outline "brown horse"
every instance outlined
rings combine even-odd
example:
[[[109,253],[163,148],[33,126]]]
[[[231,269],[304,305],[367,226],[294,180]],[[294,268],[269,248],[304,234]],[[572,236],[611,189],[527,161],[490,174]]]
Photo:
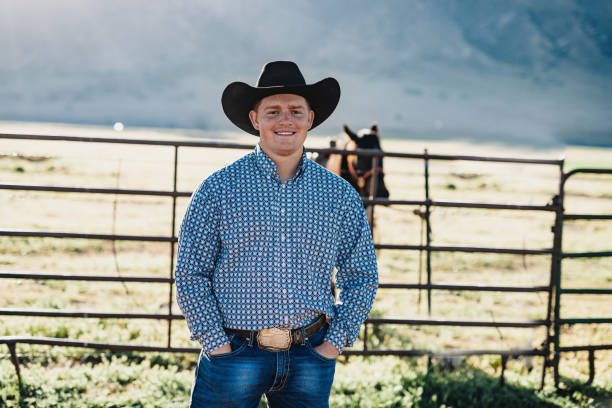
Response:
[[[344,155],[333,154],[328,157],[320,157],[317,161],[331,171],[347,180],[359,193],[363,197],[369,196],[370,187],[373,177],[374,172],[373,165],[373,157],[353,155]],[[375,123],[369,128],[362,129],[356,133],[350,130],[346,124],[342,127],[348,138],[341,149],[345,150],[366,149],[373,149],[382,150],[380,144],[378,128]],[[389,193],[384,182],[383,157],[378,157],[378,174],[375,198],[389,198]],[[331,141],[330,147],[336,147],[335,141]]]

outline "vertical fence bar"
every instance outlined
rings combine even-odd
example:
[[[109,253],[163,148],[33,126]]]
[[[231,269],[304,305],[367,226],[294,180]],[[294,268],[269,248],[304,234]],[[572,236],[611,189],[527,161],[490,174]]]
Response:
[[[564,187],[565,183],[564,160],[560,162],[560,179],[558,196],[555,211],[555,239],[553,245],[553,263],[551,266],[551,272],[554,277],[554,295],[553,334],[554,354],[553,359],[554,381],[555,387],[559,387],[559,369],[560,353],[559,349],[560,343],[560,331],[561,327],[560,322],[561,273],[562,261],[562,242],[563,226],[564,204]]]
[[[592,385],[595,375],[595,354],[594,356],[595,351],[593,349],[589,349],[591,350],[588,350],[589,366],[589,376],[585,384],[585,385],[589,386]]]
[[[372,179],[370,183],[369,198],[372,199],[376,198],[377,194],[378,182],[378,165],[379,159],[376,155],[372,159],[372,166],[373,170]],[[372,239],[374,242],[374,203],[371,203],[367,215],[369,219],[371,229]],[[368,324],[364,322],[364,339],[363,350],[366,351],[368,350]]]
[[[20,372],[19,361],[16,348],[16,342],[9,342],[6,343],[9,350],[11,361],[13,363],[17,377],[18,381],[18,385],[20,396],[20,400],[23,395],[23,386],[21,374]]]
[[[175,229],[176,219],[177,184],[178,151],[179,145],[174,145],[173,172],[173,188],[172,205],[171,228],[171,236],[173,239],[170,245],[170,264],[169,277],[171,280],[169,284],[168,311],[169,319],[168,317],[167,347],[171,349],[172,319],[169,317],[172,315],[173,295],[173,284],[172,280],[174,277],[174,262],[175,244],[174,240],[176,233]]]
[[[505,373],[508,360],[508,356],[504,354],[505,355],[501,355],[501,372],[499,382],[500,387],[505,385]]]
[[[372,165],[373,170],[372,179],[370,183],[368,195],[369,195],[369,199],[373,199],[377,197],[378,179],[378,166],[379,158],[375,155],[372,159]],[[372,235],[372,238],[374,238],[374,223],[375,225],[374,216],[374,210],[375,204],[370,202],[368,209],[368,216],[370,223]]]
[[[427,278],[427,300],[428,316],[430,316],[432,307],[431,280],[431,252],[430,248],[431,244],[430,203],[429,184],[429,165],[428,150],[424,148],[424,165],[425,187],[425,210],[426,232],[426,256]]]
[[[540,385],[540,389],[544,389],[547,368],[552,365],[550,348],[553,341],[553,334],[551,330],[553,323],[553,303],[553,299],[555,295],[556,275],[556,269],[559,253],[555,248],[560,248],[560,239],[561,241],[560,229],[558,225],[559,219],[558,214],[561,209],[561,221],[562,219],[563,209],[559,207],[559,200],[562,189],[563,171],[563,161],[559,165],[559,174],[560,180],[558,193],[552,198],[552,204],[555,208],[555,217],[553,226],[551,228],[553,235],[553,251],[551,255],[551,263],[549,281],[547,292],[546,334],[544,348],[545,353]],[[557,320],[555,315],[554,321]]]

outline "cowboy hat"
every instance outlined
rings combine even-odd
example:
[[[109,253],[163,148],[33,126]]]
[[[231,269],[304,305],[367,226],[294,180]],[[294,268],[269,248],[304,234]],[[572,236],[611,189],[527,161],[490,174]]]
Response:
[[[249,118],[249,113],[258,101],[265,97],[277,94],[294,94],[304,97],[308,102],[311,108],[315,113],[314,119],[311,129],[319,125],[331,115],[338,103],[340,96],[340,88],[337,80],[330,77],[310,85],[306,84],[303,76],[295,63],[288,61],[276,61],[265,64],[257,82],[254,87],[242,82],[232,82],[225,89],[222,95],[222,104],[224,112],[231,122],[248,133],[259,136],[259,131],[254,128]]]

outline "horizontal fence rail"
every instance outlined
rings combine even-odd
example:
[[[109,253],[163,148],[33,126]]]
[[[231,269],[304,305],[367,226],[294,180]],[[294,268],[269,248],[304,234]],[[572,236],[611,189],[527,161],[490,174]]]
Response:
[[[386,282],[378,284],[380,289],[427,290],[427,304],[430,311],[432,291],[546,293],[548,307],[545,319],[529,321],[460,320],[442,319],[411,319],[369,318],[364,323],[362,350],[349,349],[342,354],[369,356],[389,355],[438,358],[458,356],[500,355],[502,363],[500,382],[504,382],[504,372],[508,358],[519,356],[537,356],[543,358],[542,383],[543,387],[547,367],[553,366],[557,385],[560,354],[565,352],[588,351],[590,364],[589,381],[594,375],[594,351],[610,349],[610,345],[561,346],[559,342],[560,326],[568,324],[583,324],[610,323],[611,319],[605,318],[581,319],[561,318],[559,314],[560,294],[592,294],[609,295],[612,290],[600,288],[560,288],[560,265],[563,258],[611,256],[612,251],[569,253],[561,250],[563,220],[611,220],[612,215],[565,214],[563,207],[564,184],[570,176],[580,173],[610,174],[612,170],[592,169],[579,169],[563,174],[564,159],[552,160],[460,155],[419,154],[356,149],[352,151],[332,148],[307,149],[312,153],[368,156],[373,158],[373,180],[377,180],[379,159],[385,157],[422,160],[424,164],[425,188],[425,200],[387,200],[373,197],[377,182],[371,183],[369,196],[362,197],[373,229],[375,206],[414,206],[425,209],[423,216],[426,223],[427,241],[425,245],[404,245],[375,242],[376,250],[400,250],[426,252],[427,283],[414,284]],[[155,283],[168,285],[168,307],[165,313],[117,313],[94,311],[45,310],[9,308],[0,308],[0,316],[30,316],[52,318],[137,319],[165,320],[167,324],[166,346],[158,346],[76,341],[65,339],[19,336],[0,337],[0,343],[7,344],[20,381],[16,344],[25,344],[74,347],[123,351],[196,353],[200,348],[176,347],[171,345],[172,322],[184,318],[173,310],[174,258],[177,240],[176,231],[176,199],[191,197],[191,192],[177,191],[178,148],[254,149],[254,145],[211,141],[182,141],[11,134],[0,134],[0,139],[80,143],[126,144],[141,146],[164,146],[173,149],[173,189],[168,191],[156,190],[36,185],[0,183],[0,190],[13,190],[58,193],[166,197],[172,201],[170,235],[153,236],[59,231],[31,231],[0,228],[0,236],[38,238],[152,242],[167,243],[169,247],[170,267],[167,277],[139,276],[107,276],[88,274],[81,275],[0,271],[0,279],[57,280],[74,281]],[[436,161],[464,161],[542,165],[558,167],[561,178],[559,192],[549,203],[541,205],[440,201],[431,198],[429,188],[429,162]],[[441,246],[432,244],[430,219],[431,211],[434,207],[547,212],[555,215],[553,247],[528,249],[461,246]],[[367,341],[369,329],[380,325],[532,328],[545,327],[547,335],[541,348],[497,350],[373,350],[368,348]],[[491,253],[530,256],[547,256],[551,258],[550,284],[546,286],[462,285],[432,283],[431,254],[436,252]]]
[[[143,282],[174,283],[175,279],[158,277],[122,276],[79,275],[45,274],[38,274],[26,272],[0,271],[0,278],[22,279],[35,280],[64,280],[120,282]],[[379,283],[379,289],[425,289],[455,291],[481,291],[504,292],[546,292],[549,288],[545,286],[524,287],[508,286],[459,285],[454,285],[432,284],[431,285],[421,284],[389,283]],[[600,289],[586,289],[584,293],[604,293],[612,293],[612,290]],[[581,289],[566,289],[562,292],[573,293]]]

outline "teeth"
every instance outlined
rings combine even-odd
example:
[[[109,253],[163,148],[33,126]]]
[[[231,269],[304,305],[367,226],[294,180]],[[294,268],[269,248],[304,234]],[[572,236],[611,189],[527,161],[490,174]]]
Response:
[[[277,134],[282,135],[291,135],[295,133],[293,132],[276,132]]]

